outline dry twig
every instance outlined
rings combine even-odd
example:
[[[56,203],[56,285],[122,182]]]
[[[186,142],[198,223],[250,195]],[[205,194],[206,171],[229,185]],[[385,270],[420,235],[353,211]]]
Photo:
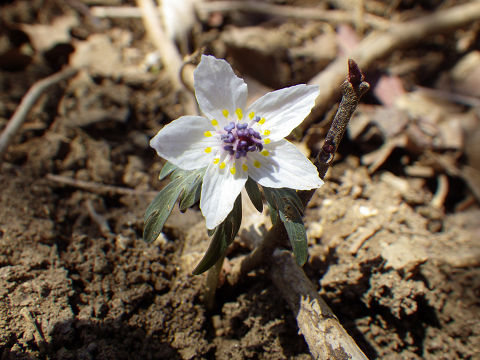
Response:
[[[11,141],[19,129],[26,119],[28,113],[41,95],[51,86],[76,74],[77,70],[73,68],[67,68],[63,70],[47,77],[35,83],[28,91],[21,101],[15,112],[8,123],[0,137],[0,163],[6,150]]]
[[[358,13],[354,14],[340,10],[326,10],[318,8],[313,8],[279,5],[275,5],[253,1],[213,1],[209,2],[201,2],[195,5],[200,18],[204,21],[210,13],[217,12],[223,12],[244,11],[286,18],[292,18],[322,21],[334,24],[341,23],[358,23]],[[126,6],[117,7],[113,6],[93,6],[90,9],[92,15],[101,18],[137,18],[142,16],[140,9],[136,7]],[[368,14],[364,14],[361,20],[373,28],[385,30],[391,25],[390,21],[374,15]]]
[[[332,311],[319,295],[316,289],[296,263],[291,253],[286,251],[276,251],[273,256],[272,267],[269,273],[272,280],[295,315],[299,329],[306,341],[313,359],[336,360],[344,359],[359,360],[366,360],[367,358],[348,334]]]
[[[113,234],[106,218],[99,214],[95,209],[93,203],[91,199],[87,199],[85,203],[86,208],[89,215],[92,220],[98,227],[102,235],[106,238],[113,238],[115,234]]]
[[[318,8],[277,5],[255,1],[210,1],[197,4],[197,9],[201,18],[206,18],[206,15],[213,12],[227,12],[242,11],[251,12],[273,16],[288,18],[295,18],[307,20],[313,20],[322,21],[330,23],[351,23],[353,24],[358,22],[358,14],[354,14],[339,10],[326,10]],[[375,15],[368,14],[364,14],[363,21],[374,28],[380,29],[384,30],[391,26],[391,22]]]
[[[397,49],[415,44],[434,35],[454,30],[480,20],[480,1],[472,1],[472,2],[436,12],[430,15],[417,19],[399,24],[393,25],[385,32],[374,32],[361,41],[357,47],[348,54],[339,57],[323,71],[310,80],[310,84],[321,85],[322,90],[316,101],[316,106],[310,115],[300,126],[300,130],[305,130],[320,116],[325,113],[337,97],[339,86],[343,80],[344,65],[348,58],[354,58],[362,69],[367,69],[376,61],[387,56]]]
[[[26,307],[25,307],[20,310],[21,315],[25,318],[26,323],[28,323],[33,327],[34,331],[34,335],[35,341],[38,347],[41,351],[42,353],[46,354],[47,352],[46,346],[47,342],[44,335],[40,325],[37,321],[34,314]]]
[[[141,191],[133,189],[122,187],[107,185],[95,182],[86,181],[74,179],[70,177],[63,176],[52,174],[47,174],[46,177],[47,179],[58,183],[76,188],[94,193],[101,194],[119,195],[148,196],[155,196],[159,193],[155,191]]]
[[[158,14],[158,10],[152,0],[137,0],[137,4],[141,11],[142,17],[147,31],[162,57],[162,62],[175,90],[182,94],[184,98],[185,113],[192,114],[197,112],[194,99],[190,92],[185,91],[180,80],[182,64],[182,59],[172,40],[168,38],[163,30]]]
[[[270,275],[296,315],[297,323],[315,359],[367,359],[363,353],[343,328],[326,304],[320,298],[301,268],[293,262],[291,256],[271,256],[279,242],[287,242],[288,238],[283,224],[279,222],[267,234],[261,244],[250,254],[234,265],[231,274],[226,278],[229,283],[234,284],[251,271],[260,266],[264,262],[270,260]],[[343,97],[322,149],[315,162],[320,176],[323,179],[334,158],[335,153],[344,134],[347,125],[361,98],[369,88],[369,84],[364,81],[364,76],[354,61],[349,60],[349,76],[342,86]],[[298,192],[305,207],[310,200],[315,190]],[[293,263],[288,265],[288,259]]]

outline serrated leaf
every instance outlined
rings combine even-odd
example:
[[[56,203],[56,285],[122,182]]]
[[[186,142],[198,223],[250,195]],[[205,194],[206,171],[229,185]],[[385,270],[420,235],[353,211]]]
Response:
[[[200,169],[192,171],[183,170],[175,167],[173,171],[170,171],[172,181],[164,187],[155,198],[146,210],[144,218],[145,225],[143,235],[144,240],[148,242],[154,241],[162,231],[164,225],[172,211],[175,204],[179,198],[182,203],[187,204],[194,200],[196,195],[192,196],[190,190],[194,189],[195,191],[202,181],[205,169]]]
[[[185,191],[181,196],[181,201],[180,199],[179,207],[180,211],[184,211],[192,206],[199,201],[201,193],[201,188],[203,176],[203,173],[196,181],[192,182],[191,186],[187,189]]]
[[[302,220],[303,206],[300,199],[294,190],[285,188],[275,189],[264,187],[264,191],[267,202],[270,207],[277,211],[271,211],[272,224],[279,220],[274,218],[273,214],[278,213],[279,218],[284,224],[286,230],[298,265],[303,266],[308,257],[308,245],[305,227]]]
[[[256,209],[261,213],[263,210],[263,202],[261,193],[259,188],[256,182],[249,177],[245,185],[246,190],[249,197]]]
[[[302,216],[296,207],[292,206],[288,208],[288,204],[283,211],[279,210],[279,215],[282,222],[283,222],[289,238],[296,261],[299,266],[303,266],[307,260],[308,256],[308,242],[307,238],[306,231],[302,218]]]
[[[276,225],[279,220],[278,210],[273,207],[270,202],[267,201],[267,205],[268,207],[271,220],[271,221],[273,225]]]
[[[233,209],[224,221],[216,228],[208,248],[204,256],[200,262],[192,272],[194,275],[198,275],[206,271],[210,268],[215,265],[218,260],[223,256],[228,246],[231,244],[239,230],[242,218],[242,213],[241,196],[239,195],[235,201]]]
[[[162,168],[159,175],[159,180],[163,180],[164,179],[172,173],[177,167],[171,163],[170,162],[166,162]]]

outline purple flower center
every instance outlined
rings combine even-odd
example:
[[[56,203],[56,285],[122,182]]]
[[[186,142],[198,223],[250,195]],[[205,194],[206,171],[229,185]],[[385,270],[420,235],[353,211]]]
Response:
[[[228,151],[230,155],[234,155],[236,159],[246,156],[248,152],[257,151],[261,151],[263,147],[260,134],[252,128],[246,123],[237,123],[231,122],[223,129],[227,132],[220,136],[225,145],[223,146],[224,150]]]

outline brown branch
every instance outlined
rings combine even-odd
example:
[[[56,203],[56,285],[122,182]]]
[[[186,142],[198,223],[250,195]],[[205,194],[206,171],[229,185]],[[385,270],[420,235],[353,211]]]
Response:
[[[155,196],[159,193],[155,191],[141,191],[133,189],[122,187],[107,185],[95,182],[80,180],[69,177],[59,175],[51,174],[47,174],[46,177],[48,180],[53,181],[58,183],[76,188],[94,193],[100,194],[121,195],[128,195],[139,196],[143,195],[148,196]]]
[[[309,84],[320,85],[322,90],[316,100],[316,104],[311,114],[300,126],[300,130],[304,130],[325,113],[335,100],[338,95],[338,89],[344,78],[344,65],[348,58],[354,58],[362,69],[368,69],[374,62],[387,56],[395,50],[421,42],[435,34],[445,33],[462,27],[480,20],[480,1],[472,1],[472,2],[442,10],[421,18],[394,25],[385,32],[375,32],[363,39],[354,50],[347,54],[339,57],[320,73],[310,80]]]
[[[297,324],[307,343],[314,359],[344,359],[363,360],[367,358],[348,334],[325,302],[320,298],[315,289],[300,267],[295,262],[290,252],[282,252],[272,255],[279,241],[287,241],[288,237],[283,224],[279,222],[268,232],[260,246],[240,261],[235,264],[227,279],[230,284],[235,284],[252,270],[260,266],[267,261],[270,265],[269,273],[274,283],[280,291],[292,310],[296,315]],[[315,162],[321,178],[324,179],[326,173],[334,158],[335,153],[353,113],[358,105],[360,99],[369,88],[369,84],[364,81],[364,76],[354,61],[349,59],[349,76],[342,86],[343,97],[321,151]],[[316,190],[298,192],[305,208]]]
[[[180,78],[181,76],[182,60],[181,56],[174,43],[164,32],[158,15],[158,11],[152,0],[136,0],[137,4],[141,11],[142,18],[146,29],[154,44],[160,53],[162,58],[162,62],[165,69],[168,74],[174,88],[177,91],[182,95],[185,113],[190,114],[196,114],[197,112],[196,102],[191,93],[184,88]]]
[[[272,259],[272,266],[269,273],[270,277],[295,315],[299,329],[306,341],[313,359],[336,360],[350,359],[355,360],[366,360],[367,358],[354,341],[348,334],[332,311],[319,295],[315,288],[303,271],[296,263],[291,253],[287,251],[276,251]]]
[[[319,8],[278,5],[274,5],[262,2],[254,1],[211,1],[209,2],[200,2],[197,6],[197,10],[201,18],[206,18],[206,15],[213,12],[229,12],[242,11],[286,18],[294,18],[308,20],[322,21],[335,24],[340,23],[350,23],[354,24],[358,22],[358,15],[339,10],[327,10]],[[364,14],[363,19],[367,24],[375,28],[384,30],[391,26],[391,22],[375,15],[368,14]]]
[[[327,136],[325,144],[315,162],[318,170],[320,178],[324,179],[326,173],[329,167],[333,163],[333,158],[348,123],[357,106],[360,99],[369,88],[369,84],[365,82],[363,75],[354,61],[349,60],[349,76],[342,87],[343,95],[342,100],[340,104]],[[227,280],[230,284],[234,285],[243,278],[251,271],[261,266],[270,256],[278,245],[276,244],[288,243],[288,238],[283,225],[280,221],[278,224],[272,227],[266,235],[262,243],[248,255],[234,265],[231,273],[227,276]],[[305,208],[316,190],[298,192],[300,198]]]
[[[31,87],[23,98],[4,130],[0,137],[0,163],[8,146],[26,119],[28,113],[42,94],[51,86],[76,74],[77,70],[73,68],[67,68],[63,70],[47,77],[37,82]]]

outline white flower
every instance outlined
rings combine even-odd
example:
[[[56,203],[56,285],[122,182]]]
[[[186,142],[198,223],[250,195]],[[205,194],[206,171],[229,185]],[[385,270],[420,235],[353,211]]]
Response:
[[[262,186],[277,188],[289,188],[301,190],[307,190],[319,187],[324,183],[319,177],[315,166],[292,144],[284,139],[309,114],[319,92],[318,86],[298,85],[268,93],[246,108],[247,86],[245,82],[236,76],[228,63],[210,56],[203,56],[194,73],[194,84],[196,97],[200,108],[205,116],[183,116],[167,125],[151,140],[150,144],[160,156],[182,169],[191,170],[207,167],[201,190],[200,208],[206,220],[207,229],[213,229],[223,221],[233,208],[234,203],[249,176]]]

